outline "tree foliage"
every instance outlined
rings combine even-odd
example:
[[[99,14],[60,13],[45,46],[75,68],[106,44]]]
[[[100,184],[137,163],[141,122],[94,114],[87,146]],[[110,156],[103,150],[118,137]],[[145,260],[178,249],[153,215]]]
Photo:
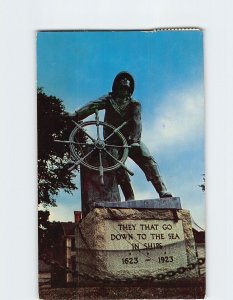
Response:
[[[42,88],[37,89],[37,119],[38,141],[38,203],[39,207],[38,216],[38,231],[39,253],[39,257],[50,256],[52,249],[56,249],[60,247],[57,243],[59,243],[61,234],[60,228],[62,228],[54,223],[49,222],[49,207],[56,206],[56,197],[61,189],[70,194],[77,188],[73,180],[75,176],[75,173],[68,170],[71,165],[66,163],[70,160],[70,151],[68,143],[63,143],[55,142],[55,140],[65,141],[69,140],[69,136],[74,127],[74,125],[65,109],[63,102],[54,96],[49,96],[45,94]],[[76,139],[81,142],[86,142],[86,136],[81,131]],[[78,153],[81,149],[77,149]]]
[[[43,207],[44,209],[38,211],[38,226],[39,254],[40,256],[49,250],[54,242],[51,237],[50,231],[49,213],[48,208],[52,206],[56,206],[56,196],[61,189],[65,190],[67,193],[71,193],[77,188],[73,181],[75,174],[67,170],[66,164],[69,158],[69,148],[68,144],[54,142],[55,139],[64,140],[68,140],[70,132],[74,127],[64,106],[61,100],[53,96],[47,96],[40,87],[37,92],[37,116],[38,144],[38,202],[39,208]]]
[[[49,260],[53,259],[54,250],[55,251],[57,252],[61,250],[58,248],[62,245],[58,245],[62,239],[62,234],[64,234],[61,229],[61,223],[59,222],[49,222],[48,219],[49,215],[49,211],[39,211],[38,218],[39,227],[38,228],[38,242],[39,258]]]
[[[76,187],[72,180],[75,176],[73,172],[68,172],[65,166],[69,158],[69,148],[67,144],[54,142],[55,139],[62,140],[68,140],[71,131],[73,127],[72,123],[61,100],[53,96],[47,96],[40,87],[37,93],[37,108],[38,122],[37,126],[38,130],[38,203],[45,207],[52,206],[56,206],[55,197],[61,188],[70,194]]]

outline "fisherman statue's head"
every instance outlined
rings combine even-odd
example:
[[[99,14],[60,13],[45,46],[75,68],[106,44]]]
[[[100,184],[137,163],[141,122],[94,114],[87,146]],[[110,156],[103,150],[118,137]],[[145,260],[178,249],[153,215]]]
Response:
[[[132,76],[132,75],[127,72],[123,71],[124,72],[120,72],[115,78],[113,82],[112,88],[112,92],[114,96],[123,97],[129,97],[133,94],[134,88],[134,80]]]

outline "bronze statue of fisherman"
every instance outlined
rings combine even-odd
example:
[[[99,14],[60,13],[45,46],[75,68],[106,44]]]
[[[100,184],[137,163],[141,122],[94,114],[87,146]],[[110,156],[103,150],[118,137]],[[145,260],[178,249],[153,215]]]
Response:
[[[124,122],[128,122],[121,130],[130,147],[129,150],[128,155],[143,171],[148,181],[152,181],[151,182],[161,198],[172,197],[171,193],[168,192],[160,174],[156,162],[145,145],[141,140],[142,125],[141,122],[141,104],[132,97],[134,90],[134,85],[135,85],[133,77],[127,72],[120,72],[114,79],[112,87],[112,92],[95,100],[90,102],[75,112],[72,116],[75,121],[80,121],[92,114],[97,110],[105,110],[105,116],[104,121],[112,125],[117,128]],[[115,171],[116,173],[117,182],[120,186],[126,200],[130,200],[134,199],[134,195],[129,176],[124,168],[121,167]],[[105,127],[103,134],[105,139],[110,134],[109,129]],[[117,141],[113,135],[109,141],[113,144],[117,144]]]

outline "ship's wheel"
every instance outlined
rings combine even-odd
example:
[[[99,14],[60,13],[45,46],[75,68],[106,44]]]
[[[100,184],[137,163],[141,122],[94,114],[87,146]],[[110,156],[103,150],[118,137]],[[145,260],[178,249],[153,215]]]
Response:
[[[78,123],[74,121],[75,126],[71,133],[68,141],[55,140],[58,142],[69,143],[71,156],[71,162],[72,164],[68,171],[71,171],[81,165],[91,170],[99,172],[102,186],[104,183],[103,176],[104,172],[112,171],[122,167],[131,175],[134,175],[124,164],[128,156],[128,150],[130,147],[120,130],[128,123],[125,121],[117,128],[105,122],[100,121],[99,118],[98,110],[95,111],[95,120]],[[84,142],[80,142],[80,135],[85,137]],[[106,132],[110,133],[106,136]],[[116,141],[113,144],[112,141]]]

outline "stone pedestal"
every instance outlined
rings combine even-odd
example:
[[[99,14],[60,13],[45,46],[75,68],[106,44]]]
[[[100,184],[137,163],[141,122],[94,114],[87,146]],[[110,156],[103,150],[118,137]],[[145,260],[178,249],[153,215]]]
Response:
[[[77,228],[76,237],[77,259],[77,271],[81,276],[85,275],[107,280],[115,280],[150,279],[159,280],[164,279],[168,280],[173,279],[198,277],[196,252],[194,239],[192,231],[191,219],[189,211],[165,208],[161,209],[151,208],[116,208],[106,207],[104,208],[94,208],[82,221]]]

